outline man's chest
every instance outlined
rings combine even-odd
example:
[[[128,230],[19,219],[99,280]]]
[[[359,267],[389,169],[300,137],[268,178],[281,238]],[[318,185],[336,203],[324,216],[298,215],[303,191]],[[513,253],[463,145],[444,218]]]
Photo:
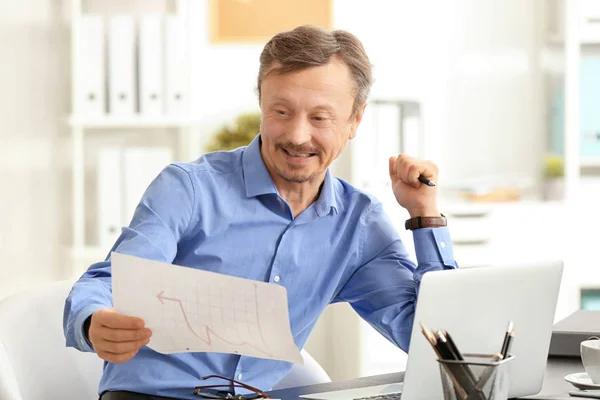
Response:
[[[358,255],[358,241],[355,233],[351,230],[342,228],[334,216],[303,221],[299,219],[290,221],[278,216],[258,213],[215,217],[209,222],[200,223],[195,230],[180,242],[176,263],[214,272],[281,285],[287,289],[288,298],[290,302],[300,299],[322,303],[328,303],[335,294],[339,286],[357,263]]]

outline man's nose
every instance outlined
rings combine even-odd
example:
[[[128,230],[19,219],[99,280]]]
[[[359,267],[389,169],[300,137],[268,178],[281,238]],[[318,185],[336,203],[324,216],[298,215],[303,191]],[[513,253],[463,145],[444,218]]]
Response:
[[[310,124],[305,117],[299,116],[292,120],[289,132],[289,141],[295,145],[301,145],[310,142],[311,136],[311,128]]]

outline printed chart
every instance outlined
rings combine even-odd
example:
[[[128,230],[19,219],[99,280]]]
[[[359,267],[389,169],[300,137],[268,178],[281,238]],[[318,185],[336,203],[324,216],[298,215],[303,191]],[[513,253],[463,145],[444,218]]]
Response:
[[[302,363],[302,358],[291,334],[286,290],[282,286],[154,261],[117,253],[112,253],[113,302],[116,310],[122,314],[140,317],[153,332],[149,347],[163,353],[192,352],[220,352]]]

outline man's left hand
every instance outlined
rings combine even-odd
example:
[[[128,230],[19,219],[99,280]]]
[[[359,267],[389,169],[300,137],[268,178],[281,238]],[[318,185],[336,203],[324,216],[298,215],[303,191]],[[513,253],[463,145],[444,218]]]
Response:
[[[389,162],[389,172],[391,180],[393,192],[399,204],[409,212],[411,218],[418,217],[430,217],[441,216],[437,206],[438,170],[436,165],[431,162],[413,158],[401,153],[398,157],[390,157]],[[436,183],[436,187],[431,187],[419,181],[420,174]]]

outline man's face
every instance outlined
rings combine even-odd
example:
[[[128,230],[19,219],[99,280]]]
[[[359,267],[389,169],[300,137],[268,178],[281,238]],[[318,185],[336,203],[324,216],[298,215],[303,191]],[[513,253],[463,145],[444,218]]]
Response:
[[[364,107],[351,119],[354,98],[353,94],[354,84],[349,68],[343,61],[333,58],[327,65],[315,67],[292,73],[267,75],[261,86],[261,97],[262,121],[261,134],[262,144],[261,153],[268,170],[274,178],[279,177],[288,182],[301,183],[322,179],[328,167],[341,152],[348,140],[354,138]]]

